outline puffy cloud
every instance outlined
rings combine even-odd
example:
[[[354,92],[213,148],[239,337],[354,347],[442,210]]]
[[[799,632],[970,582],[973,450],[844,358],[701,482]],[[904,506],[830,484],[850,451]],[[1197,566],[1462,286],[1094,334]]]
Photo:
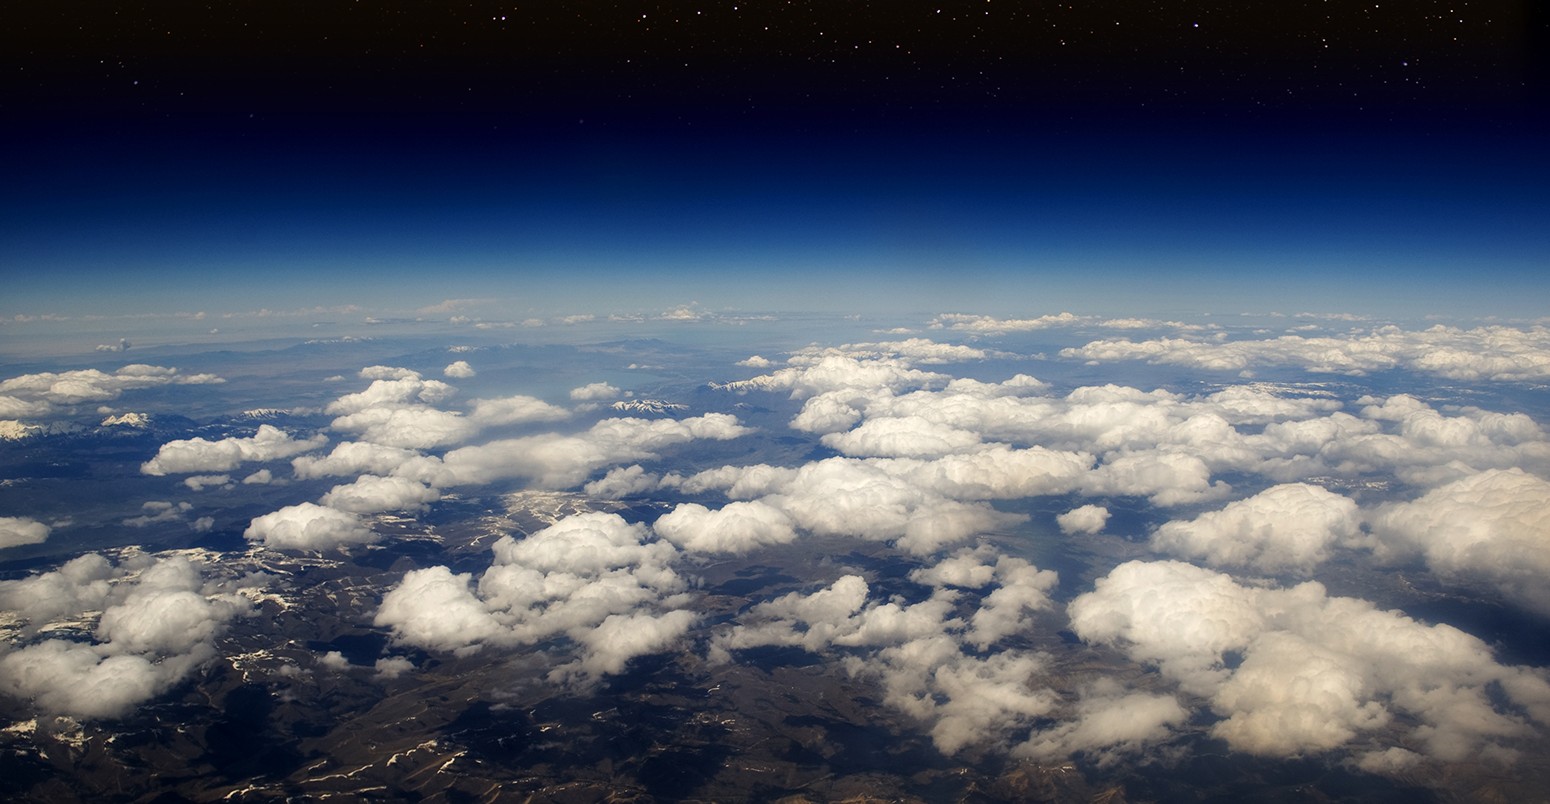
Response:
[[[183,375],[175,368],[132,363],[110,373],[94,369],[30,374],[0,380],[0,418],[38,418],[54,413],[57,408],[110,401],[118,398],[127,391],[169,385],[190,385],[220,383],[225,380],[210,374]]]
[[[318,663],[325,668],[336,671],[347,670],[350,666],[349,660],[338,650],[325,652],[318,660]]]
[[[34,633],[36,627],[75,612],[101,610],[110,590],[110,582],[120,574],[107,559],[97,554],[86,554],[66,563],[56,570],[13,581],[0,581],[0,609],[16,613],[20,618],[33,624],[34,628],[24,629],[23,633]]]
[[[1095,361],[1142,360],[1152,363],[1207,369],[1239,371],[1258,366],[1293,366],[1314,372],[1357,374],[1403,367],[1456,380],[1542,381],[1550,377],[1550,329],[1540,326],[1522,329],[1498,325],[1467,330],[1439,325],[1422,331],[1408,331],[1389,326],[1343,337],[1309,337],[1287,335],[1272,339],[1235,341],[1164,338],[1149,341],[1103,340],[1062,350],[1061,356]]]
[[[996,748],[1012,734],[1055,709],[1056,699],[1052,690],[1031,683],[1046,670],[1045,656],[1017,651],[998,652],[985,657],[966,655],[945,637],[927,637],[884,649],[871,661],[852,658],[845,664],[854,675],[879,677],[884,687],[884,702],[929,725],[932,742],[943,754],[955,754],[970,746],[986,744]]]
[[[245,485],[268,485],[274,481],[273,473],[269,469],[265,468],[256,471],[243,478],[241,482]]]
[[[291,464],[297,477],[305,479],[334,476],[348,476],[366,473],[381,475],[393,474],[404,467],[425,460],[417,451],[367,442],[344,442],[337,445],[329,455],[323,457],[305,456],[294,459]]]
[[[71,561],[58,570],[23,580],[0,584],[0,599],[24,598],[15,612],[30,621],[25,632],[36,632],[52,617],[91,618],[93,609],[99,609],[92,643],[50,639],[13,650],[0,657],[0,691],[28,701],[42,713],[92,719],[121,717],[140,704],[163,693],[215,656],[214,641],[231,619],[250,610],[252,604],[228,583],[206,582],[188,560],[180,557],[152,560],[146,557],[114,567],[100,556],[88,555]],[[36,597],[46,590],[47,600]]]
[[[50,526],[28,517],[0,517],[0,549],[22,545],[43,543],[51,532]]]
[[[1228,576],[1178,562],[1126,562],[1096,582],[1096,590],[1080,596],[1067,605],[1073,631],[1088,642],[1121,645],[1133,659],[1159,666],[1165,674],[1180,682],[1187,693],[1205,695],[1223,682],[1229,673],[1222,660],[1225,653],[1244,649],[1256,633],[1265,630],[1266,615],[1256,605],[1251,591],[1239,586]]]
[[[1148,496],[1153,504],[1166,507],[1203,502],[1223,497],[1231,492],[1231,487],[1221,481],[1211,482],[1212,473],[1208,465],[1195,454],[1176,451],[1144,451],[1132,453],[1122,453],[1099,466],[1083,480],[1083,490],[1090,494]]]
[[[1454,762],[1472,752],[1507,750],[1504,742],[1533,734],[1519,710],[1543,724],[1550,723],[1550,685],[1539,672],[1496,664],[1484,642],[1447,625],[1430,626],[1356,598],[1328,597],[1323,586],[1312,581],[1290,588],[1242,586],[1227,576],[1177,561],[1122,563],[1067,606],[1073,631],[1086,641],[1116,646],[1136,661],[1153,664],[1189,694],[1206,699],[1219,719],[1211,731],[1237,750],[1266,755],[1291,756],[1332,750],[1400,723],[1416,723],[1408,735],[1434,757]]]
[[[1010,499],[1033,496],[1066,493],[1080,486],[1094,462],[1093,456],[1085,453],[1061,452],[1037,446],[1025,449],[1016,449],[1000,445],[991,445],[979,451],[920,462],[896,461],[883,465],[886,469],[918,485],[954,499],[969,500]]]
[[[467,361],[461,360],[457,360],[447,365],[443,370],[444,376],[456,379],[463,379],[475,377],[477,373]]]
[[[882,686],[884,703],[927,725],[935,745],[945,753],[954,754],[974,744],[1005,749],[1012,735],[1055,708],[1055,693],[1034,683],[1047,664],[1043,656],[1004,647],[981,657],[965,651],[968,644],[983,653],[1006,637],[1030,628],[1026,614],[1050,607],[1045,592],[1055,584],[1055,576],[1019,559],[1003,557],[991,563],[992,550],[963,550],[934,566],[913,572],[910,579],[938,587],[928,598],[911,605],[897,598],[885,602],[870,599],[870,587],[862,577],[849,574],[812,593],[795,592],[758,604],[740,617],[736,625],[712,639],[711,658],[723,661],[733,659],[735,651],[769,645],[796,646],[815,653],[841,652],[845,668],[854,676],[875,679]],[[963,594],[947,587],[989,588],[968,620],[953,615]]]
[[[1092,317],[1078,316],[1067,312],[1030,319],[998,319],[991,316],[967,314],[942,314],[930,321],[930,327],[934,329],[944,328],[984,335],[997,335],[1013,332],[1033,331],[1062,326],[1071,326],[1092,321]]]
[[[622,394],[621,390],[605,382],[597,382],[572,389],[569,395],[572,400],[586,402],[598,402],[616,399]]]
[[[421,380],[421,375],[417,372],[406,368],[378,365],[363,367],[358,373],[359,378],[374,380]]]
[[[837,347],[824,347],[812,346],[793,352],[788,362],[794,365],[814,365],[829,357],[839,355],[868,360],[901,360],[910,365],[967,362],[984,360],[992,355],[981,349],[963,345],[942,343],[923,338],[909,338],[899,341],[845,344]]]
[[[1211,394],[1201,400],[1201,407],[1216,413],[1233,424],[1266,424],[1270,422],[1311,418],[1322,413],[1328,413],[1340,409],[1343,404],[1326,392],[1288,398],[1279,387],[1263,383],[1257,384],[1232,386]]]
[[[728,440],[750,432],[731,415],[714,413],[680,420],[649,420],[634,418],[605,419],[583,433],[572,435],[548,434],[498,441],[451,451],[444,456],[443,463],[454,483],[485,483],[499,478],[526,477],[545,487],[560,488],[578,486],[593,472],[607,465],[652,458],[658,450],[699,439]]]
[[[1002,556],[996,563],[994,577],[999,586],[982,599],[979,609],[971,616],[969,629],[964,635],[965,641],[983,651],[1006,638],[1027,630],[1030,625],[1030,614],[1051,608],[1051,602],[1048,595],[1058,582],[1056,572],[1040,569],[1023,559]]]
[[[500,624],[471,589],[471,577],[468,573],[454,574],[447,567],[435,566],[429,568],[410,571],[383,598],[374,619],[375,625],[391,627],[396,641],[424,648],[445,651],[466,650],[494,638],[504,632]]]
[[[1056,517],[1057,524],[1064,534],[1095,534],[1101,532],[1107,524],[1110,514],[1107,508],[1101,506],[1088,504],[1066,512]]]
[[[791,420],[790,425],[793,429],[813,433],[834,433],[851,428],[862,419],[867,393],[851,389],[819,393],[806,400],[800,412]]]
[[[519,540],[505,536],[493,545],[494,563],[478,579],[440,567],[412,571],[385,596],[374,623],[392,629],[396,642],[436,650],[466,652],[489,646],[532,645],[564,635],[577,653],[574,659],[553,669],[548,678],[557,683],[584,685],[602,675],[621,672],[630,658],[665,650],[685,634],[695,618],[685,609],[687,584],[670,566],[679,553],[670,543],[653,539],[644,525],[631,524],[614,514],[590,513],[571,516]]]
[[[1268,572],[1291,570],[1306,573],[1328,558],[1330,549],[1337,544],[1352,544],[1360,535],[1360,516],[1355,501],[1317,486],[1297,483],[1275,486],[1249,498],[1231,503],[1218,511],[1208,512],[1190,521],[1171,521],[1161,526],[1151,537],[1152,548],[1184,557],[1202,559],[1212,566],[1244,566]]]
[[[243,438],[233,437],[212,441],[200,438],[173,441],[162,445],[155,456],[140,467],[142,474],[157,476],[190,473],[220,473],[232,470],[244,463],[273,461],[321,448],[329,440],[319,433],[308,439],[296,439],[284,431],[271,425],[260,425],[254,436]]]
[[[529,396],[516,395],[503,398],[474,400],[470,419],[482,426],[498,426],[532,422],[561,420],[569,417],[571,412]]]
[[[646,472],[644,468],[637,463],[627,467],[617,467],[608,471],[601,479],[587,483],[583,488],[584,493],[591,497],[607,499],[618,499],[646,493],[662,487],[660,479]]]
[[[174,503],[167,501],[149,501],[141,505],[143,513],[139,516],[125,519],[120,523],[129,527],[141,528],[160,523],[185,521],[187,513],[193,510],[192,504],[185,502]]]
[[[574,665],[561,668],[558,677],[586,679],[622,673],[631,659],[664,651],[680,640],[697,618],[693,612],[680,609],[661,613],[611,614],[594,628],[579,635],[578,640],[584,647],[583,657]]]
[[[785,512],[799,527],[821,535],[854,536],[871,540],[894,540],[897,546],[912,553],[927,554],[980,533],[1023,520],[1022,516],[999,513],[985,504],[958,502],[888,471],[884,466],[870,462],[835,458],[808,464],[788,475],[772,474],[768,477],[778,483],[761,500]]]
[[[458,413],[424,406],[384,407],[370,408],[333,419],[331,425],[334,429],[358,434],[362,440],[383,445],[414,449],[427,449],[464,442],[477,431],[477,426]]]
[[[351,544],[374,543],[379,537],[354,514],[308,502],[302,502],[253,519],[244,533],[244,538],[250,541],[261,541],[266,548],[282,550],[322,551]]]
[[[799,646],[815,653],[833,645],[866,646],[897,644],[942,633],[947,627],[954,595],[950,592],[939,592],[926,601],[912,605],[902,605],[898,602],[868,604],[869,586],[861,576],[846,575],[827,587],[810,594],[793,593],[754,606],[730,632],[717,639],[716,647],[726,651],[771,645]]]
[[[463,442],[478,430],[477,425],[458,413],[430,407],[451,397],[457,391],[451,386],[436,380],[424,380],[415,372],[384,367],[370,367],[362,371],[362,377],[376,378],[366,390],[341,396],[325,408],[325,412],[336,415],[331,425],[334,429],[356,433],[365,441],[396,447],[425,449]]]
[[[1142,751],[1145,746],[1168,739],[1176,728],[1187,721],[1189,713],[1174,696],[1128,691],[1112,680],[1101,679],[1082,689],[1078,702],[1068,712],[1058,713],[1060,725],[1034,733],[1026,743],[1016,748],[1016,754],[1044,761],[1057,761],[1078,753],[1090,753],[1100,767],[1112,764]]]
[[[842,433],[831,433],[821,438],[823,444],[845,454],[855,456],[907,457],[930,457],[966,451],[978,445],[981,439],[974,433],[929,421],[920,417],[871,418],[853,430]]]
[[[790,518],[780,510],[764,503],[754,502],[732,502],[718,510],[711,510],[701,505],[690,503],[680,504],[672,511],[658,518],[653,527],[661,536],[686,551],[696,553],[745,553],[767,545],[788,543],[797,538]]]
[[[385,657],[377,659],[373,666],[377,679],[394,679],[415,669],[413,662],[405,657]]]
[[[897,358],[863,359],[840,353],[830,353],[814,360],[792,365],[769,374],[713,386],[721,389],[742,392],[754,390],[771,391],[790,391],[794,397],[804,397],[835,390],[885,388],[894,390],[944,384],[950,378],[945,375],[910,368],[907,362]]]
[[[335,486],[320,499],[321,504],[342,511],[361,514],[406,510],[412,511],[423,510],[427,504],[441,499],[439,491],[416,481],[400,477],[382,477],[364,474],[352,483]]]
[[[1540,613],[1550,615],[1550,533],[1550,482],[1517,469],[1483,471],[1431,490],[1415,501],[1386,505],[1375,513],[1370,523],[1382,551],[1403,555],[1420,554],[1433,571],[1448,578],[1486,585]]]
[[[29,700],[41,711],[86,719],[103,719],[123,716],[139,704],[165,692],[196,665],[211,658],[206,654],[154,662],[146,657],[132,654],[106,655],[96,646],[58,640],[48,640],[0,657],[0,689],[14,697]]]
[[[213,487],[228,486],[231,482],[231,476],[224,474],[216,475],[195,475],[184,478],[183,484],[191,490],[197,492],[203,491],[206,487]]]

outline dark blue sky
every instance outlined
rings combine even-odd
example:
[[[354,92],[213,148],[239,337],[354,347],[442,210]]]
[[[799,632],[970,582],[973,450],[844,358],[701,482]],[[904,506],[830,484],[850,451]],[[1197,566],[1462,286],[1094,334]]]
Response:
[[[410,310],[452,296],[490,296],[556,312],[629,310],[691,301],[743,309],[963,309],[1010,312],[1282,309],[1369,310],[1391,314],[1541,315],[1550,282],[1542,27],[1529,3],[1405,4],[1401,9],[1349,3],[1083,5],[986,3],[588,4],[586,10],[516,10],[496,3],[404,13],[341,3],[273,4],[266,7],[108,4],[93,13],[23,2],[2,42],[7,150],[16,164],[3,196],[6,314],[231,310],[326,303]]]

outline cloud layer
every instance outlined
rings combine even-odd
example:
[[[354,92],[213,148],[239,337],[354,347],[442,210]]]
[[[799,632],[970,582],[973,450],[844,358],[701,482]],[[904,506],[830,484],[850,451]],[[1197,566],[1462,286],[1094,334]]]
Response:
[[[0,582],[0,604],[25,620],[25,632],[31,635],[58,618],[96,618],[91,642],[51,638],[7,650],[0,658],[0,691],[27,701],[45,713],[88,719],[117,718],[166,691],[216,655],[215,640],[232,618],[248,612],[252,605],[235,583],[206,580],[195,566],[183,557],[134,556],[115,566],[99,555],[89,554],[66,563],[61,569],[17,581]]]

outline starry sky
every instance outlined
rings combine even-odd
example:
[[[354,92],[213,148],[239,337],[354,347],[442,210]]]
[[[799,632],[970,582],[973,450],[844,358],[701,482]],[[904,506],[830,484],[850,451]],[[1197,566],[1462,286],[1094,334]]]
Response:
[[[739,310],[1089,312],[1308,310],[1538,317],[1550,292],[1545,12],[1526,2],[1028,3],[1003,2],[513,3],[382,4],[349,2],[58,4],[26,1],[9,6],[0,39],[0,139],[11,158],[0,201],[0,257],[8,281],[0,315],[99,315],[347,304],[394,311],[472,295],[558,313],[627,311],[686,303]]]

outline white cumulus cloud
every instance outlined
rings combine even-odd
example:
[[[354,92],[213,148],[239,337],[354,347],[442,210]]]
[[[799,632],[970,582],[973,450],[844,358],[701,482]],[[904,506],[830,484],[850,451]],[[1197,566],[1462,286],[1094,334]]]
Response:
[[[244,533],[245,540],[262,542],[268,548],[279,550],[323,551],[347,545],[375,542],[380,537],[354,514],[309,502],[302,502],[253,519]]]
[[[1334,545],[1351,544],[1360,536],[1360,516],[1355,501],[1319,487],[1303,483],[1277,485],[1251,497],[1230,503],[1219,511],[1204,513],[1192,520],[1166,522],[1151,537],[1152,548],[1187,558],[1201,559],[1213,566],[1239,566],[1270,572],[1290,570],[1307,573],[1328,558]]]
[[[27,621],[24,633],[35,633],[55,617],[96,619],[91,642],[48,639],[11,650],[0,657],[0,691],[29,703],[40,713],[88,719],[117,718],[168,690],[215,656],[215,640],[232,618],[251,611],[251,603],[229,582],[207,581],[187,559],[176,557],[155,559],[141,555],[116,566],[95,554],[75,559],[58,570],[18,581],[0,582],[0,601],[21,603],[13,610]]]
[[[50,526],[28,517],[8,517],[0,517],[0,549],[22,545],[43,543],[51,533]]]
[[[1479,472],[1432,490],[1413,501],[1386,505],[1372,516],[1372,528],[1383,550],[1402,555],[1418,553],[1432,570],[1447,578],[1480,584],[1496,590],[1542,614],[1550,614],[1550,481],[1518,469]]]
[[[1174,561],[1122,563],[1067,606],[1073,632],[1088,642],[1112,645],[1136,661],[1154,665],[1185,692],[1205,700],[1218,719],[1210,732],[1235,749],[1261,755],[1295,756],[1337,749],[1385,728],[1401,726],[1429,755],[1452,762],[1476,752],[1510,752],[1511,741],[1534,735],[1530,721],[1550,725],[1550,685],[1538,671],[1495,663],[1488,645],[1451,626],[1425,624],[1359,599],[1328,596],[1322,584],[1310,581],[1291,588],[1241,585],[1227,575]]]
[[[1102,506],[1088,504],[1071,510],[1057,516],[1057,524],[1064,534],[1093,534],[1101,532],[1106,525],[1110,515],[1108,509]]]
[[[234,437],[211,441],[201,438],[174,441],[163,444],[153,458],[142,465],[140,471],[144,474],[156,476],[193,473],[221,473],[230,471],[244,463],[273,461],[322,448],[328,441],[326,436],[318,434],[306,439],[298,439],[271,425],[260,425],[254,436],[242,438]]]

